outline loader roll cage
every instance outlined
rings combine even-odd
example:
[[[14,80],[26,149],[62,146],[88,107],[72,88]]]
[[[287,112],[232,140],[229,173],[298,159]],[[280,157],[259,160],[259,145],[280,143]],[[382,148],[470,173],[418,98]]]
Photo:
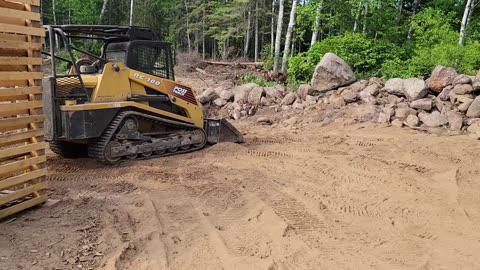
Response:
[[[151,29],[144,27],[122,26],[88,25],[68,25],[52,26],[48,25],[44,27],[47,33],[48,43],[48,51],[42,51],[43,54],[51,57],[51,64],[52,76],[55,82],[62,81],[68,81],[69,85],[76,84],[75,89],[68,89],[68,96],[72,98],[72,95],[81,100],[89,100],[89,92],[85,87],[81,75],[85,74],[100,73],[105,63],[113,60],[122,62],[130,68],[136,70],[166,79],[174,80],[173,61],[173,57],[170,43],[161,42],[157,33]],[[74,40],[85,40],[98,41],[102,43],[100,56],[74,46]],[[63,61],[67,63],[67,72],[64,74],[58,74],[57,69],[57,60]],[[89,57],[91,59],[76,59],[74,51]],[[63,57],[58,55],[61,46],[68,56]],[[58,93],[54,93],[55,97],[59,97]]]

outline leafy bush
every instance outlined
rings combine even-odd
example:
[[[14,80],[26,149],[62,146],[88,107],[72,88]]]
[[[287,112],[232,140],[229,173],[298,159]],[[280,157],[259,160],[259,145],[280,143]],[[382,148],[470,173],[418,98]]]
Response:
[[[248,83],[252,83],[252,82],[257,84],[260,86],[264,87],[268,87],[276,85],[276,82],[268,81],[261,77],[251,73],[245,73],[242,77],[241,83],[243,84]]]
[[[290,59],[288,73],[289,71],[289,79],[296,81],[308,81],[312,75],[315,67],[320,61],[324,54],[328,52],[333,52],[350,64],[354,72],[360,77],[367,77],[377,75],[381,70],[382,64],[387,60],[393,60],[399,58],[403,55],[404,50],[393,44],[387,41],[371,39],[362,34],[348,32],[343,36],[338,36],[326,39],[321,42],[316,43],[308,52],[298,55]]]

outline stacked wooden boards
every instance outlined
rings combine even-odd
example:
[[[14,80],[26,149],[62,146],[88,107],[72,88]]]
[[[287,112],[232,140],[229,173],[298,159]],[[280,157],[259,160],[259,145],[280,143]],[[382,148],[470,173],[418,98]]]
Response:
[[[44,192],[47,187],[46,178],[46,161],[43,123],[44,119],[41,80],[43,76],[41,69],[42,59],[40,53],[45,34],[41,25],[39,9],[40,0],[0,0],[0,219],[46,201],[47,197]]]

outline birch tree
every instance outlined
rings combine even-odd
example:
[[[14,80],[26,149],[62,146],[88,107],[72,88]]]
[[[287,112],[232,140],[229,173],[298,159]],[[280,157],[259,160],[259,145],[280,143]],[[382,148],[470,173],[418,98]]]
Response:
[[[420,4],[421,0],[414,0],[414,3],[412,17],[412,22],[415,17],[417,12],[418,5]],[[413,26],[414,25],[410,24],[407,36],[407,40],[411,40],[413,32]],[[470,1],[472,0],[468,0]]]
[[[273,55],[274,51],[275,33],[275,8],[277,1],[278,0],[272,0],[271,18],[271,37],[270,50],[270,54]]]
[[[250,37],[251,21],[251,11],[250,7],[248,7],[247,16],[247,26],[245,39],[244,54],[243,54],[245,58],[248,56],[249,45],[250,41]]]
[[[285,45],[281,69],[282,73],[286,73],[287,69],[287,62],[291,43],[292,39],[292,35],[295,24],[295,18],[296,12],[297,0],[293,0],[292,3],[292,7],[286,36]]]
[[[258,1],[256,1],[255,12],[255,39],[254,44],[255,42],[254,49],[254,62],[258,62],[259,46],[259,12]]]
[[[321,12],[323,8],[323,1],[325,0],[320,0],[317,7],[316,12],[315,20],[314,23],[313,30],[310,47],[311,47],[317,42],[320,24]]]
[[[459,45],[463,46],[465,43],[466,31],[467,26],[468,28],[468,23],[470,20],[471,14],[472,14],[475,2],[474,0],[467,0],[461,25],[459,37]]]
[[[281,42],[282,26],[283,26],[284,0],[279,0],[279,9],[277,23],[275,46],[274,60],[273,71],[274,73],[278,73],[278,69],[280,53]]]
[[[103,3],[99,18],[98,23],[101,24],[102,24],[103,19],[105,15],[107,8],[108,0],[103,0]],[[70,12],[70,9],[69,10]]]

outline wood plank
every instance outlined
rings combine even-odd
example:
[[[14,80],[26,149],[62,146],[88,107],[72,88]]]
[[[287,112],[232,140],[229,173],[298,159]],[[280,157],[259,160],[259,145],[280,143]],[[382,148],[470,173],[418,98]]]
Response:
[[[7,87],[24,86],[29,86],[28,80],[7,80],[9,81],[4,80],[0,80],[0,87]]]
[[[33,101],[23,102],[0,104],[0,117],[15,116],[17,115],[28,114],[29,110],[43,107],[43,100],[35,100]]]
[[[45,142],[39,142],[41,143],[37,143],[19,146],[5,149],[2,149],[0,153],[0,160],[7,158],[23,155],[27,154],[31,152],[46,149],[47,145]]]
[[[38,86],[39,87],[29,87],[9,88],[0,88],[0,97],[5,97],[16,96],[34,94],[41,94],[44,92],[43,91],[42,87]]]
[[[1,23],[0,24],[0,32],[11,33],[22,34],[43,37],[45,36],[45,31],[43,28],[39,28],[22,26],[12,25]]]
[[[18,41],[4,40],[0,40],[0,48],[5,49],[24,50],[30,50],[28,49],[35,50],[41,50],[42,48],[42,44],[40,43],[26,42]]]
[[[26,80],[39,79],[43,79],[43,73],[41,72],[0,72],[0,81],[8,81],[13,80],[11,81],[18,80]]]
[[[0,7],[2,7],[11,9],[20,10],[25,10],[26,6],[23,4],[18,2],[14,2],[10,1],[0,0]]]
[[[7,8],[0,7],[0,12],[1,16],[26,20],[40,21],[40,14],[38,13],[28,11],[14,10]]]
[[[9,145],[15,143],[22,142],[26,142],[30,140],[31,138],[45,135],[45,130],[41,129],[37,129],[39,130],[34,130],[26,131],[18,133],[4,134],[0,135],[0,147]]]
[[[25,35],[11,34],[5,33],[1,33],[0,31],[0,40],[16,41],[27,42],[28,42],[27,37],[29,36]]]
[[[0,176],[5,176],[3,175],[15,173],[19,171],[24,170],[31,166],[39,164],[46,162],[46,157],[47,156],[44,155],[36,157],[14,162],[0,166]]]
[[[0,23],[2,23],[10,25],[25,26],[26,21],[25,19],[21,19],[8,17],[2,16],[3,14],[0,13]]]
[[[36,6],[40,6],[40,0],[8,0],[11,2],[16,2],[24,4]]]
[[[41,169],[26,173],[12,177],[2,180],[0,180],[0,190],[4,190],[17,185],[22,184],[29,181],[45,176],[46,176],[47,172],[47,168],[42,168],[44,169]]]
[[[4,195],[0,195],[0,205],[8,203],[25,197],[37,191],[45,190],[48,186],[47,182],[43,181],[43,182],[38,183],[19,190],[16,190],[15,192]]]
[[[4,57],[0,57],[0,65],[42,65],[43,61],[42,58],[28,57],[6,57],[2,56]]]
[[[44,195],[43,196],[37,197],[27,201],[10,207],[2,210],[0,210],[0,219],[4,218],[11,215],[21,211],[43,203],[48,200],[48,196]]]
[[[26,128],[28,124],[33,123],[43,122],[44,118],[45,119],[44,115],[32,115],[34,116],[19,117],[3,119],[0,119],[0,132],[12,131],[13,130],[17,129]]]

